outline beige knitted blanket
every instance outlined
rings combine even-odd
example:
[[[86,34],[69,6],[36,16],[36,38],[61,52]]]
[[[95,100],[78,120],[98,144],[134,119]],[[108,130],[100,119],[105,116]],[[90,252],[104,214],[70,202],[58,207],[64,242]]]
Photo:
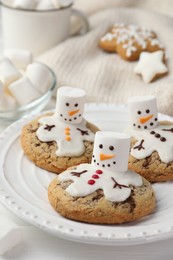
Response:
[[[57,75],[58,79],[58,85],[69,85],[85,89],[87,93],[89,102],[125,103],[130,96],[153,94],[157,96],[159,111],[173,116],[173,19],[168,16],[150,11],[132,8],[114,8],[108,9],[98,8],[99,12],[86,11],[91,14],[89,17],[91,28],[90,32],[83,36],[74,37],[69,39],[42,55],[39,59],[53,68]],[[123,60],[116,54],[109,54],[102,51],[98,46],[98,40],[114,22],[121,22],[139,25],[146,28],[152,29],[156,31],[167,52],[168,60],[168,65],[169,71],[168,75],[150,84],[144,83],[140,77],[133,72],[136,62],[127,62]]]

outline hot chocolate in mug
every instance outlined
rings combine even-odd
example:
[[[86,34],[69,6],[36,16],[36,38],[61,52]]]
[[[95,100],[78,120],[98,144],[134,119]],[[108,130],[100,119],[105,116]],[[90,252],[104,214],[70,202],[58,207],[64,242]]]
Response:
[[[34,56],[36,56],[49,49],[55,46],[69,37],[70,33],[70,19],[73,14],[79,17],[83,20],[83,33],[86,33],[89,29],[89,24],[86,15],[82,12],[76,9],[72,9],[72,5],[65,7],[56,9],[48,10],[33,10],[16,8],[11,4],[12,0],[2,0],[1,3],[2,25],[3,35],[3,42],[4,48],[18,48],[30,50]]]

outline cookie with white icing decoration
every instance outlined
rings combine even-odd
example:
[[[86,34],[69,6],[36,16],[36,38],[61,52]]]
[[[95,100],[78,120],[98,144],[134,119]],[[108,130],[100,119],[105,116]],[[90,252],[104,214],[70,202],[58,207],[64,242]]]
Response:
[[[78,166],[67,169],[51,182],[48,189],[48,194],[49,200],[54,209],[67,218],[84,222],[103,224],[115,224],[133,221],[147,215],[152,212],[155,206],[155,195],[150,183],[139,175],[127,169],[128,165],[128,158],[130,146],[130,136],[122,133],[108,132],[100,131],[96,133],[95,138],[92,162],[91,164],[81,164]]]
[[[133,97],[128,100],[130,119],[129,126],[124,131],[132,136],[131,148],[129,160],[129,169],[133,170],[141,175],[151,182],[157,182],[164,181],[173,180],[173,122],[159,122],[156,102],[156,98],[153,96],[140,96],[136,97]]]
[[[158,78],[168,73],[168,69],[164,62],[164,52],[160,50],[152,53],[146,52],[141,52],[139,60],[134,70],[135,73],[141,75],[144,81],[144,82],[148,83],[153,81]]]
[[[81,89],[66,87],[62,87],[58,89],[57,96],[57,102],[55,110],[53,114],[43,116],[26,125],[23,129],[21,139],[23,149],[25,154],[38,166],[52,172],[59,173],[65,170],[69,167],[83,163],[87,163],[91,161],[92,155],[94,136],[98,128],[85,120],[83,116],[85,100],[85,91]]]
[[[147,29],[140,28],[139,26],[133,25],[126,25],[121,23],[117,23],[112,27],[110,31],[103,36],[99,41],[99,46],[104,50],[108,52],[117,52],[120,56],[122,58],[125,60],[129,61],[133,61],[138,60],[141,52],[145,51],[150,52],[154,52],[158,50],[162,50],[164,49],[155,32],[152,31]]]

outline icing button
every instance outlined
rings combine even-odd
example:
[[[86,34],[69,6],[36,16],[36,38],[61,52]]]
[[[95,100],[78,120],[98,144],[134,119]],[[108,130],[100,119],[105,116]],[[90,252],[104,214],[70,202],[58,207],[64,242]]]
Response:
[[[91,176],[93,177],[91,178],[98,179],[99,177],[99,176],[95,174]]]
[[[160,134],[156,133],[155,136],[156,138],[160,138]]]
[[[88,183],[89,185],[93,185],[95,182],[95,180],[89,180]]]
[[[97,175],[98,174],[102,174],[104,172],[101,170],[96,170]]]
[[[160,141],[165,142],[166,140],[166,138],[164,137],[162,137],[161,136]]]
[[[151,131],[150,134],[155,134],[155,131]]]

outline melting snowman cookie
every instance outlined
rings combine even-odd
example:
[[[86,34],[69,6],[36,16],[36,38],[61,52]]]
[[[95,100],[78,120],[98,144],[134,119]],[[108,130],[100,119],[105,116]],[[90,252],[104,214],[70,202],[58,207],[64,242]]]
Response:
[[[130,134],[133,137],[132,142],[129,163],[129,167],[151,181],[164,181],[173,179],[173,134],[172,136],[173,123],[169,122],[158,122],[158,115],[156,102],[156,98],[153,96],[142,96],[140,97],[134,97],[129,99],[128,102],[130,118],[130,123],[128,127],[125,132]]]
[[[93,125],[89,123],[83,118],[85,99],[85,91],[81,89],[66,87],[62,87],[58,89],[55,113],[50,115],[46,115],[30,123],[29,125],[25,126],[22,132],[22,144],[25,154],[40,167],[58,173],[69,167],[82,163],[87,163],[91,161],[92,155],[94,137],[95,133],[98,129]]]
[[[68,87],[63,87],[58,89],[57,96],[57,102],[55,112],[53,116],[47,117],[42,117],[39,121],[42,125],[38,129],[36,134],[39,140],[45,142],[56,141],[58,148],[56,152],[56,156],[79,156],[84,153],[85,149],[84,141],[88,141],[93,142],[94,140],[94,133],[86,126],[86,122],[83,116],[85,100],[85,91],[81,89],[74,88]]]
[[[92,160],[91,164],[82,164],[73,168],[68,169],[59,175],[59,177],[52,181],[49,187],[49,199],[53,207],[61,214],[66,217],[81,221],[93,223],[105,223],[109,224],[121,223],[134,220],[150,213],[153,209],[155,205],[155,200],[154,193],[149,183],[136,173],[127,170],[128,164],[128,158],[130,146],[130,138],[127,134],[111,132],[104,132],[100,131],[96,133]],[[136,204],[132,210],[132,203]]]

